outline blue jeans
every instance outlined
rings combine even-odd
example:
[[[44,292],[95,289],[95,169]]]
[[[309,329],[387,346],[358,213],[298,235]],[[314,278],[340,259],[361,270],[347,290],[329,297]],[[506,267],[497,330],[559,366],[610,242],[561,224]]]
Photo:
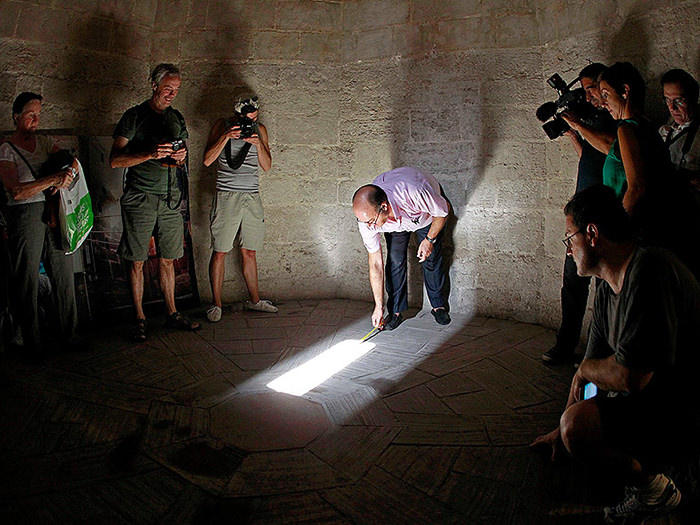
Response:
[[[385,233],[387,248],[387,257],[385,269],[385,281],[388,298],[387,308],[390,315],[404,311],[408,308],[407,291],[407,249],[411,232],[389,232]],[[445,301],[441,294],[445,279],[442,255],[442,231],[437,237],[431,254],[422,264],[424,280],[429,300],[433,308],[445,307]],[[430,225],[415,231],[420,243],[424,240],[430,230]]]

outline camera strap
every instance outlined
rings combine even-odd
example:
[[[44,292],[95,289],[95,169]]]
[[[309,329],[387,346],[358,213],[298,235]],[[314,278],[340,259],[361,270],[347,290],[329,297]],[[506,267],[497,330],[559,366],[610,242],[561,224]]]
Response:
[[[39,180],[39,178],[40,178],[27,160],[26,158],[12,142],[8,140],[7,142],[22,160],[25,163],[35,180]]]
[[[238,153],[235,158],[232,159],[232,147],[231,145],[232,139],[229,139],[225,147],[225,151],[227,163],[229,167],[233,170],[239,169],[242,165],[251,147],[251,143],[246,142]]]
[[[691,125],[683,129],[682,131],[671,138],[671,133],[669,132],[666,138],[666,145],[669,146],[674,143],[682,137],[685,136],[685,140],[681,149],[682,156],[677,168],[682,168],[685,157],[690,150],[694,141],[696,135],[700,126],[700,120],[695,120]]]

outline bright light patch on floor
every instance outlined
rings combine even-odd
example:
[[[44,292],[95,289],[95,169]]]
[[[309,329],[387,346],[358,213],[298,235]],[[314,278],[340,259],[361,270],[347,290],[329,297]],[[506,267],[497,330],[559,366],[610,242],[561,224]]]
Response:
[[[324,352],[267,384],[268,387],[278,392],[301,396],[314,388],[356,360],[368,353],[375,347],[374,343],[355,340],[346,340],[335,345]]]

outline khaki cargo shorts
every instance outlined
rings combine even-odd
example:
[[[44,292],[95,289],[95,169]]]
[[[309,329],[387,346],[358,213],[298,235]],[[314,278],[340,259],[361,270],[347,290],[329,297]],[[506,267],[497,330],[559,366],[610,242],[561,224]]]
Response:
[[[158,253],[158,257],[166,259],[178,259],[182,257],[184,252],[184,237],[183,218],[179,209],[171,210],[167,204],[167,199],[166,195],[149,194],[129,187],[120,199],[123,231],[118,251],[119,256],[123,259],[131,261],[147,261],[151,235],[155,238]]]
[[[253,251],[260,251],[263,246],[265,228],[262,201],[258,192],[239,192],[218,190],[215,194],[210,215],[212,243],[212,249],[217,252],[226,253],[232,250],[235,237],[240,229],[239,244],[242,248]]]

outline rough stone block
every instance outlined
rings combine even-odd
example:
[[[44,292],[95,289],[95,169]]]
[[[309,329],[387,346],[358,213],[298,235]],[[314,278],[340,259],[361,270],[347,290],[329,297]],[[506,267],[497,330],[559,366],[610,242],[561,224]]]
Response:
[[[258,31],[254,33],[254,38],[252,50],[254,59],[282,59],[289,60],[298,58],[300,45],[299,40],[299,34],[295,32],[263,31]]]
[[[299,31],[338,31],[340,28],[341,12],[341,4],[333,2],[300,0],[283,1],[277,4],[277,26],[281,29]]]
[[[74,14],[69,11],[61,9],[53,9],[46,7],[28,5],[24,5],[21,11],[17,25],[16,37],[20,39],[34,41],[45,42],[57,44],[66,42],[66,37],[71,36],[74,26]]]
[[[393,31],[391,27],[373,29],[355,33],[355,51],[354,56],[349,60],[369,60],[393,55],[395,52],[392,39]]]
[[[433,49],[433,36],[436,30],[435,24],[427,24],[415,25],[416,24],[394,26],[392,34],[394,54],[404,56],[412,56],[430,53]],[[353,50],[353,54],[347,52],[345,56],[346,60],[356,60],[356,50]]]
[[[159,2],[151,1],[136,1],[132,4],[130,22],[136,24],[148,27],[153,27]],[[203,3],[196,2],[191,7],[192,11],[196,10],[198,5]]]
[[[336,114],[332,111],[325,111],[329,108],[318,108],[315,112],[311,114],[298,113],[287,115],[287,118],[278,120],[278,126],[276,131],[277,141],[287,144],[327,144],[329,145],[338,144],[339,122]],[[300,123],[313,121],[315,125],[310,127],[300,130]]]
[[[416,109],[410,111],[410,136],[412,141],[423,143],[429,143],[433,142],[438,143],[451,142],[460,139],[460,129],[449,119],[445,119],[441,113],[425,109]]]
[[[307,61],[313,61],[336,62],[340,60],[341,56],[341,36],[337,33],[302,33],[300,36],[300,59]]]
[[[494,21],[488,18],[477,16],[464,19],[442,21],[438,24],[436,32],[432,36],[433,46],[437,49],[445,51],[458,50],[467,50],[477,48],[489,48],[497,45],[498,32],[494,27]]]
[[[410,4],[402,0],[361,0],[354,2],[345,2],[342,4],[343,8],[343,30],[348,31],[370,29],[385,26],[401,24],[407,23],[409,19],[409,12]]]
[[[380,174],[396,167],[393,145],[392,141],[384,141],[373,143],[365,143],[359,142],[353,149],[351,170],[349,173],[352,179],[358,183],[355,189],[361,185],[369,183]]]
[[[532,256],[525,257],[514,254],[490,254],[481,257],[479,263],[479,287],[477,297],[477,311],[489,316],[504,318],[515,318],[527,322],[531,322],[539,318],[541,304],[542,270],[537,258]],[[508,277],[516,275],[517,279]]]
[[[481,2],[478,0],[447,0],[440,3],[438,9],[434,0],[414,0],[412,3],[411,16],[411,20],[415,22],[433,21],[439,19],[449,19],[470,17],[479,14],[481,10]]]
[[[272,180],[279,176],[309,178],[325,177],[333,178],[347,174],[350,166],[350,162],[347,156],[348,152],[340,148],[327,146],[284,145],[274,149],[273,170],[264,176],[265,181]],[[278,164],[279,170],[275,169]]]
[[[0,73],[0,100],[4,107],[11,107],[12,103],[18,92],[16,92],[16,85],[17,79],[14,74]]]
[[[559,209],[547,209],[544,213],[544,249],[546,254],[553,257],[559,256],[561,257],[565,256],[565,248],[561,242],[565,235],[565,218],[562,210],[564,205],[563,203]]]
[[[510,209],[506,211],[473,211],[468,209],[464,216],[467,225],[468,239],[468,250],[486,253],[492,252],[524,254],[531,256],[542,252],[544,220],[541,213],[535,211],[527,212]]]
[[[252,48],[253,38],[251,33],[247,31],[240,31],[208,30],[206,31],[186,31],[181,38],[180,49],[181,56],[187,59],[246,59],[252,56]]]
[[[494,23],[497,36],[497,46],[500,48],[529,48],[540,44],[537,17],[534,12],[526,12],[524,13],[517,13],[498,16]]]
[[[170,0],[167,2],[157,2],[157,7],[155,25],[161,27],[161,29],[169,28],[172,30],[183,28],[187,26],[187,18],[191,0]]]
[[[609,26],[611,20],[615,20],[619,16],[618,7],[618,2],[596,2],[593,10],[590,3],[569,3],[565,6],[553,3],[545,4],[538,9],[537,17],[541,42],[550,42],[565,39],[570,35],[579,35],[598,28]]]
[[[20,4],[17,2],[8,1],[3,3],[2,10],[2,16],[0,16],[0,37],[12,37],[14,36],[21,8]]]
[[[420,170],[435,175],[449,196],[457,192],[449,192],[458,181],[461,185],[476,176],[475,171],[479,163],[478,154],[475,143],[452,140],[433,144],[429,144],[414,142],[402,143],[396,157],[396,164],[414,166]],[[450,159],[449,163],[445,163],[445,159]]]
[[[488,137],[492,140],[509,140],[515,137],[537,137],[541,136],[542,132],[539,121],[533,117],[533,113],[529,111],[492,111],[489,118],[484,122],[483,131],[484,136]]]
[[[110,50],[116,54],[123,54],[137,58],[148,56],[151,52],[152,47],[151,34],[150,30],[141,26],[118,24],[114,26],[114,31]],[[177,48],[172,41],[165,43],[163,51],[167,50],[171,57],[177,52]],[[163,41],[161,38],[159,44],[163,45]]]
[[[226,30],[233,32],[238,30],[249,31],[260,29],[271,29],[276,27],[277,2],[273,0],[209,0],[206,23],[207,28]]]
[[[191,2],[189,9],[187,21],[187,29],[203,28],[207,27],[207,17],[209,6],[209,2],[200,2],[195,0]]]
[[[536,181],[530,180],[524,178],[501,179],[499,183],[498,200],[499,204],[507,208],[516,207],[523,209],[540,209],[542,197],[546,190],[546,185],[541,181]]]

